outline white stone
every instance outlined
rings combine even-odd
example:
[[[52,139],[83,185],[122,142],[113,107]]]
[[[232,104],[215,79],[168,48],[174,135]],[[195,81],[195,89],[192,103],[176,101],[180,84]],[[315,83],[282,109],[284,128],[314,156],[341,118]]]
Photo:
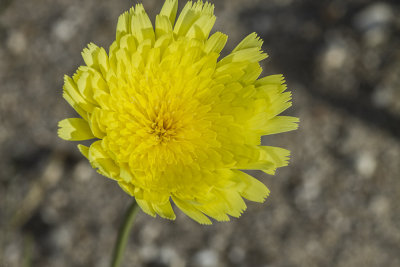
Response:
[[[372,154],[368,152],[364,152],[364,153],[359,154],[356,160],[356,166],[357,172],[366,178],[370,178],[373,174],[376,168],[377,163],[375,158]]]
[[[355,25],[358,29],[362,31],[366,31],[371,29],[375,27],[380,27],[390,22],[393,17],[393,13],[391,7],[387,4],[382,2],[378,2],[369,6],[364,9],[356,16],[354,21]]]
[[[208,249],[204,249],[206,250],[202,250],[195,254],[195,260],[196,266],[205,267],[218,267],[218,262],[219,262],[217,253],[215,251]]]

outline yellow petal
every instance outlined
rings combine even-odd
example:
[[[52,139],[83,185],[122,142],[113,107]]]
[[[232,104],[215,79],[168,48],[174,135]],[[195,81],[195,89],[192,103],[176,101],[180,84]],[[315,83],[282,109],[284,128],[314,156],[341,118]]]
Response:
[[[207,37],[215,21],[213,13],[214,7],[212,4],[208,3],[203,4],[203,1],[197,1],[196,3],[188,2],[184,7],[176,22],[174,29],[174,33],[178,36],[185,36],[190,30],[189,37],[193,38],[199,36],[202,38]],[[200,28],[200,25],[205,27],[203,29]],[[207,17],[210,21],[205,21]],[[200,35],[196,35],[200,33]]]
[[[220,32],[216,32],[206,41],[204,49],[204,52],[208,54],[212,52],[220,54],[219,53],[221,52],[225,45],[227,41],[228,37],[227,35]]]
[[[153,217],[156,217],[156,213],[151,203],[148,202],[148,201],[136,198],[136,202],[145,213]]]
[[[214,189],[211,193],[211,198],[197,206],[198,210],[211,217],[218,221],[229,221],[230,219],[227,213],[228,208],[225,201],[221,196],[216,194],[217,189]]]
[[[244,68],[245,73],[241,78],[240,80],[244,85],[253,84],[255,80],[259,77],[262,72],[262,69],[259,63],[258,62],[254,62],[249,64],[248,65],[245,69]]]
[[[121,38],[119,43],[120,49],[122,49],[127,51],[130,53],[134,53],[137,49],[137,44],[134,35],[130,34],[127,34],[122,37]]]
[[[290,100],[291,100],[292,97],[291,92],[287,92],[280,94],[268,107],[268,118],[270,118],[274,117],[290,107],[291,107],[292,104]]]
[[[221,60],[218,64],[218,66],[221,66],[228,63],[235,62],[258,62],[268,57],[268,55],[260,50],[260,49],[256,47],[257,48],[248,48],[241,50],[239,50],[230,54]]]
[[[77,146],[82,155],[88,159],[89,157],[89,147],[85,146],[81,144],[80,144]]]
[[[135,7],[134,13],[132,17],[131,23],[131,27],[132,33],[135,36],[139,43],[145,40],[151,40],[152,44],[154,44],[155,38],[154,30],[151,22],[142,4],[137,4]]]
[[[163,218],[169,219],[171,220],[175,220],[176,216],[171,206],[171,204],[169,200],[167,202],[159,204],[157,203],[152,205],[154,210],[157,214]]]
[[[73,78],[76,84],[79,91],[86,101],[94,105],[95,106],[96,102],[93,98],[93,88],[91,82],[92,75],[89,73],[88,69],[82,66],[81,66],[76,73]]]
[[[261,149],[260,160],[265,161],[271,162],[275,165],[271,168],[267,169],[263,169],[263,171],[269,174],[273,175],[275,172],[276,168],[287,166],[290,154],[290,151],[279,147],[265,146],[260,146],[259,148]]]
[[[129,195],[134,197],[135,187],[133,184],[122,181],[118,181],[119,186]]]
[[[102,118],[102,112],[104,111],[98,108],[95,108],[92,113],[90,118],[89,123],[91,130],[94,136],[100,139],[104,138],[104,137],[106,134],[106,127],[103,123]]]
[[[266,116],[259,116],[257,119],[252,121],[253,125],[255,125],[254,129],[260,129],[263,135],[267,135],[285,132],[296,130],[298,127],[299,118],[288,116],[277,116],[269,120],[264,117]]]
[[[202,15],[196,20],[188,31],[186,35],[187,37],[195,39],[203,40],[207,39],[211,30],[214,25],[216,18],[214,15]]]
[[[157,40],[163,36],[167,34],[168,34],[172,33],[173,27],[170,21],[167,16],[157,15],[156,20],[155,27],[155,31]]]
[[[88,124],[88,122],[83,119],[79,118],[68,118],[70,119],[65,119],[59,122],[58,127],[59,125],[58,133],[59,137],[65,140],[74,141],[78,141],[91,139],[95,138]]]
[[[155,44],[154,43],[154,48],[160,48],[162,53],[163,55],[164,53],[164,52],[167,48],[169,44],[170,44],[172,39],[173,39],[172,34],[165,34],[160,37],[156,37],[158,38]]]
[[[96,60],[97,62],[96,56],[94,55],[100,48],[96,45],[93,43],[89,43],[87,48],[84,48],[81,54],[87,66],[92,67],[96,65]]]
[[[126,34],[131,33],[131,19],[133,12],[134,14],[134,9],[133,6],[130,10],[125,12],[119,16],[117,25],[116,34],[116,40],[118,43],[122,36],[123,36]]]
[[[180,14],[175,24],[174,29],[174,33],[177,35],[183,36],[187,31],[191,24],[197,17],[195,13],[192,9],[192,2],[190,1],[185,4],[185,5]]]
[[[123,166],[125,165],[121,166],[120,171],[120,178],[124,180],[127,183],[131,183],[133,180],[133,175],[129,169],[129,166]]]
[[[195,208],[192,204],[188,203],[187,202],[176,197],[172,196],[172,198],[174,202],[178,207],[180,209],[188,216],[194,220],[201,224],[208,224],[206,225],[212,224],[209,218],[202,213],[202,212]]]
[[[70,105],[80,116],[86,120],[88,119],[88,115],[87,111],[82,108],[68,93],[64,92],[63,93],[63,97]]]
[[[266,186],[262,183],[256,179],[247,174],[240,171],[233,171],[236,173],[236,177],[234,178],[237,182],[237,187],[241,196],[251,201],[263,203],[268,196],[270,192]]]
[[[281,85],[285,83],[284,76],[281,74],[274,74],[276,75],[272,75],[266,76],[257,80],[255,83],[256,86],[259,87],[266,85],[273,85],[273,84],[277,85]],[[283,89],[282,91],[278,93],[280,93],[284,91]],[[286,89],[285,87],[284,89]]]
[[[72,107],[74,107],[77,112],[84,118],[87,116],[86,112],[90,114],[95,106],[91,103],[89,103],[85,97],[80,93],[74,80],[69,77],[70,76],[65,75],[64,78],[64,85],[63,87],[64,91],[63,95],[64,97]]]
[[[109,178],[113,179],[117,179],[119,178],[120,168],[118,167],[113,159],[111,159],[110,155],[105,151],[104,150],[101,144],[103,142],[100,140],[93,143],[92,144],[89,149],[89,160],[93,167],[97,169],[102,174]]]
[[[163,16],[167,17],[169,20],[171,25],[173,25],[174,24],[178,8],[178,0],[166,0],[161,10],[160,15]]]
[[[84,60],[87,66],[94,69],[103,75],[105,78],[109,69],[109,62],[107,54],[104,48],[96,46],[95,44],[91,43],[90,43],[87,48],[83,49],[82,53],[81,53]]]
[[[240,42],[232,52],[234,53],[235,52],[246,49],[250,48],[254,48],[261,49],[263,42],[257,35],[256,33],[251,33]]]
[[[231,188],[229,189],[221,190],[221,194],[222,196],[225,200],[227,207],[228,205],[227,214],[230,214],[229,215],[237,218],[240,217],[243,212],[246,208],[246,205],[244,201],[240,195],[239,192],[237,192],[236,188]]]

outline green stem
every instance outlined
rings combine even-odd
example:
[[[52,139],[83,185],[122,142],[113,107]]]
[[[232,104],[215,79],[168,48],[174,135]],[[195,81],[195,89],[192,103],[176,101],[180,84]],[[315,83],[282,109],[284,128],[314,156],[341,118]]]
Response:
[[[114,249],[112,258],[111,267],[118,267],[120,266],[122,261],[123,255],[129,235],[131,229],[133,225],[133,222],[139,209],[137,204],[135,200],[133,200],[133,201],[126,212],[125,215],[123,222],[120,228]]]

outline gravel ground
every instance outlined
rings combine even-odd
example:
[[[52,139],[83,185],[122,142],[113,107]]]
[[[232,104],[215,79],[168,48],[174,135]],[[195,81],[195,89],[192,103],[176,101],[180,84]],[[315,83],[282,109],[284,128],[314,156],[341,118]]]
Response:
[[[400,7],[399,1],[336,0],[332,1],[295,0],[215,0],[217,20],[215,28],[230,35],[227,52],[248,33],[257,31],[265,41],[264,48],[271,57],[264,62],[264,74],[284,73],[294,96],[293,107],[288,113],[301,118],[299,131],[264,138],[262,142],[289,148],[293,153],[290,167],[281,168],[274,177],[255,171],[254,175],[268,185],[272,193],[265,204],[251,203],[242,217],[229,223],[216,223],[212,226],[201,226],[177,211],[177,220],[172,222],[139,214],[126,251],[124,266],[183,267],[349,266],[400,266],[400,82]],[[108,47],[113,39],[118,15],[132,6],[133,0],[34,0],[0,0],[0,267],[38,266],[45,267],[108,266],[117,229],[130,199],[115,183],[97,174],[82,157],[72,143],[61,141],[56,135],[58,120],[75,115],[61,96],[64,73],[71,75],[83,61],[79,53],[88,42]],[[152,18],[162,6],[162,0],[145,0],[144,5]]]

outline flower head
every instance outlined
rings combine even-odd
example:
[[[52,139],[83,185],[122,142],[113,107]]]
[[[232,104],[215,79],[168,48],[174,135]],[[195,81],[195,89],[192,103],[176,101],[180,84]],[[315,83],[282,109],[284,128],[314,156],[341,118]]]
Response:
[[[259,79],[262,70],[258,62],[268,57],[261,51],[262,41],[255,33],[248,35],[227,57],[217,60],[227,40],[227,36],[219,31],[209,36],[216,18],[213,13],[213,5],[200,1],[187,3],[176,21],[177,0],[167,0],[156,18],[154,28],[142,5],[138,4],[120,16],[118,20],[116,38],[108,51],[91,43],[82,53],[86,66],[80,66],[72,78],[65,76],[64,98],[82,117],[65,119],[59,123],[59,137],[73,141],[96,139],[89,147],[78,145],[79,150],[101,174],[117,181],[121,188],[136,199],[143,211],[151,215],[174,219],[175,215],[171,205],[170,199],[186,214],[200,223],[211,224],[208,216],[220,221],[229,221],[229,216],[238,217],[247,208],[243,198],[257,202],[263,202],[270,192],[264,184],[240,170],[259,169],[272,175],[277,168],[287,165],[289,151],[281,148],[260,145],[260,136],[293,130],[297,128],[297,118],[277,115],[291,106],[291,94],[286,89],[282,75],[273,75]]]

